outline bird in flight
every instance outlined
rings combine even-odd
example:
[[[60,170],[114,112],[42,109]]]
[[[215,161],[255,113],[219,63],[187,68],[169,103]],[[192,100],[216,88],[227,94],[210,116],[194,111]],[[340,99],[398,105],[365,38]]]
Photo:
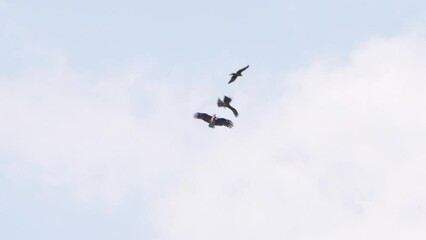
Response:
[[[223,100],[222,101],[219,97],[217,103],[218,107],[223,107],[228,108],[232,111],[236,118],[237,116],[238,118],[238,111],[230,105],[230,103],[232,100],[232,99],[226,96],[225,95]]]
[[[194,114],[194,118],[203,120],[204,121],[208,123],[210,128],[215,128],[215,126],[225,126],[229,128],[232,128],[233,126],[233,122],[227,119],[221,118],[217,118],[215,114],[212,115],[214,116],[211,116],[205,113],[200,113],[198,112]]]
[[[232,76],[229,82],[227,83],[229,84],[235,81],[237,77],[242,76],[242,74],[240,74],[250,66],[248,64],[247,66],[241,69],[234,73],[229,74]]]

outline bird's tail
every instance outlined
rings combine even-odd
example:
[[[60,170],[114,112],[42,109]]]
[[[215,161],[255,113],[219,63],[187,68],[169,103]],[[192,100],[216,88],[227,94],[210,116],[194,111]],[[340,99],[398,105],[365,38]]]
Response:
[[[226,107],[225,103],[219,98],[218,99],[217,103],[218,107]]]

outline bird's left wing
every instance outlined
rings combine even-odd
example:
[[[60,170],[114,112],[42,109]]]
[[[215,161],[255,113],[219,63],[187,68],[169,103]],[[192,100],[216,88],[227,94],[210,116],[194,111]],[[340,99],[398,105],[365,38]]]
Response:
[[[215,122],[215,125],[220,126],[225,126],[229,128],[232,128],[233,126],[233,122],[227,119],[221,118],[217,118]]]
[[[232,76],[228,83],[229,84],[235,81],[237,77],[237,75],[232,75]]]
[[[225,103],[219,98],[218,97],[217,106],[220,107],[226,107]]]

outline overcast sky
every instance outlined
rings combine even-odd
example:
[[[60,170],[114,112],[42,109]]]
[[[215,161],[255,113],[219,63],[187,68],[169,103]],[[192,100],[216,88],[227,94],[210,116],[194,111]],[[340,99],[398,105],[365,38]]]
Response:
[[[105,1],[0,0],[0,239],[55,240],[59,239],[230,240],[282,240],[399,239],[426,240],[426,66],[426,2],[401,0],[247,1]],[[205,123],[192,117],[195,112],[204,112],[231,119],[235,125],[233,129],[219,127],[212,129]],[[216,108],[216,100],[224,95],[231,96],[240,116],[236,119],[229,110]],[[229,74],[247,65],[251,65],[238,80],[228,86]]]

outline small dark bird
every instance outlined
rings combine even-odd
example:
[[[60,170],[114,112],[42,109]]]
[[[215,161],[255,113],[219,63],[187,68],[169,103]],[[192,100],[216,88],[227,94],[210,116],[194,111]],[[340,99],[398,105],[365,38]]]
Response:
[[[237,116],[238,118],[238,111],[230,105],[230,103],[232,100],[232,99],[226,96],[224,96],[223,102],[219,97],[217,103],[218,107],[223,107],[228,108],[232,111],[236,118]]]
[[[229,82],[227,83],[229,84],[235,81],[237,77],[242,76],[242,74],[240,74],[250,66],[248,64],[247,66],[239,70],[235,73],[231,73],[230,75],[232,75],[232,76]]]
[[[198,113],[198,112],[194,114],[194,118],[199,119],[201,119],[209,124],[208,126],[211,128],[215,128],[215,126],[225,126],[229,128],[232,128],[233,126],[233,122],[227,119],[221,118],[217,118],[215,114],[212,116],[209,115],[205,113]]]

